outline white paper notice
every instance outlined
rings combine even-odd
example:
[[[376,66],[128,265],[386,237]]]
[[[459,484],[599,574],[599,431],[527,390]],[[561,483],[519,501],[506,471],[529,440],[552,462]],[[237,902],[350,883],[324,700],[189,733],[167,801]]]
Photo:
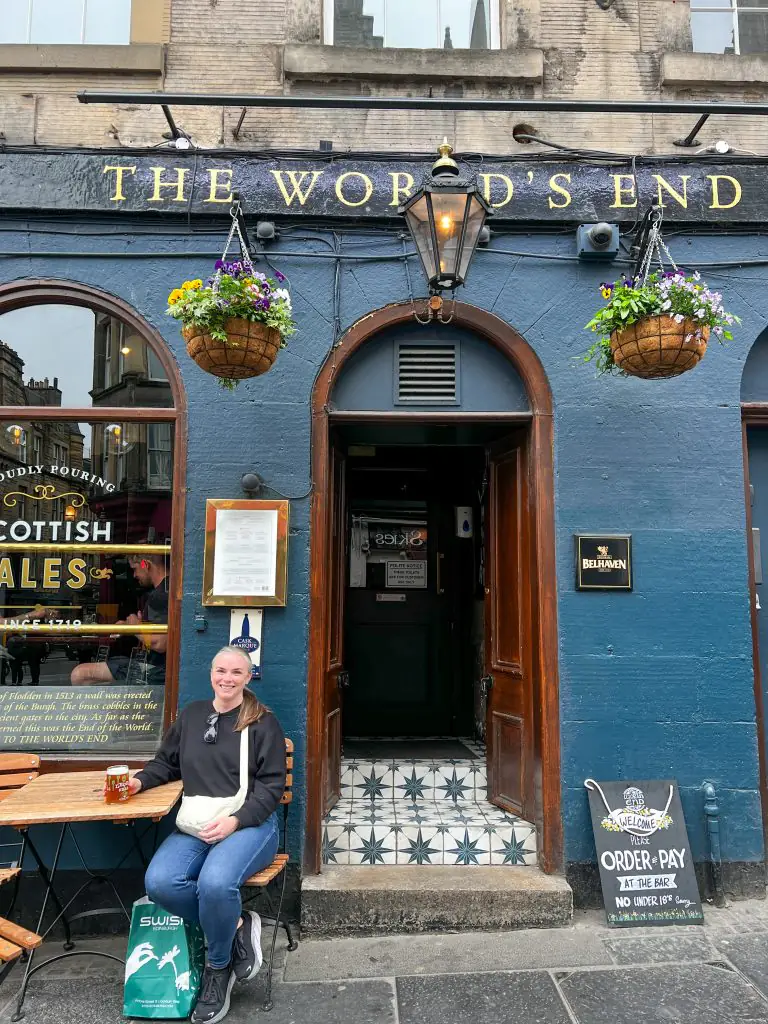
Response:
[[[278,511],[265,509],[253,510],[218,510],[216,522],[213,589],[216,595],[259,596],[275,596],[276,588]]]
[[[386,587],[398,589],[408,588],[423,589],[427,587],[427,564],[425,560],[414,561],[396,560],[387,560],[386,565]]]

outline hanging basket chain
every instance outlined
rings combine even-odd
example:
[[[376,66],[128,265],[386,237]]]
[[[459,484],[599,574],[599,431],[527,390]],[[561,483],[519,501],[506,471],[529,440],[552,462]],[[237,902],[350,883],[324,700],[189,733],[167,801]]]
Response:
[[[221,263],[225,262],[234,237],[237,236],[241,254],[241,258],[244,269],[250,274],[255,273],[250,252],[245,238],[240,228],[241,206],[240,200],[236,199],[230,208],[231,225],[221,258]],[[212,288],[214,295],[219,293],[223,267],[219,267],[214,274]]]
[[[650,213],[651,223],[646,248],[641,261],[640,272],[641,284],[645,286],[651,271],[651,266],[655,258],[659,271],[664,272],[665,267],[664,255],[675,272],[678,268],[661,234],[661,225],[663,218],[663,210],[654,208]]]

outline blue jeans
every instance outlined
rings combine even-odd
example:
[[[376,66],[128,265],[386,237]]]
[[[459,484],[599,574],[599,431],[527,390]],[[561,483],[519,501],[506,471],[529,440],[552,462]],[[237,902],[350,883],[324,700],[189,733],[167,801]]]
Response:
[[[275,814],[260,826],[239,829],[218,844],[210,845],[197,838],[177,831],[168,837],[156,851],[147,870],[145,881],[147,896],[166,910],[188,921],[200,923],[208,944],[207,962],[216,969],[230,965],[234,938],[242,908],[240,888],[245,879],[270,865],[278,849],[278,828]]]

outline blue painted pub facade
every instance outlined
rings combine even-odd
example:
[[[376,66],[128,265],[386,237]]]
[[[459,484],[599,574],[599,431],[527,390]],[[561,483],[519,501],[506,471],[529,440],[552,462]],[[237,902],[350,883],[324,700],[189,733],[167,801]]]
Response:
[[[485,186],[495,211],[490,242],[477,250],[461,302],[513,330],[544,375],[552,407],[551,511],[554,544],[537,569],[541,587],[553,586],[543,657],[556,741],[543,753],[557,764],[558,792],[542,813],[558,815],[548,870],[563,871],[579,887],[594,875],[594,849],[584,779],[677,779],[694,856],[702,864],[709,858],[702,785],[716,786],[726,883],[733,894],[759,891],[763,882],[764,842],[758,714],[762,702],[753,656],[759,649],[760,583],[752,582],[746,518],[749,503],[754,529],[768,516],[768,455],[763,459],[761,408],[768,408],[768,265],[763,234],[765,207],[755,163],[661,169],[677,198],[645,168],[638,184],[623,166],[527,164],[512,160],[488,173]],[[394,410],[389,354],[352,375],[371,337],[344,363],[345,338],[376,311],[399,303],[405,338],[420,340],[410,304],[424,310],[425,280],[397,217],[397,204],[422,169],[272,160],[258,164],[238,154],[118,153],[0,154],[0,340],[5,310],[19,307],[17,289],[42,281],[37,300],[55,304],[72,283],[130,306],[176,366],[186,408],[177,426],[186,438],[183,505],[183,558],[176,559],[181,600],[178,618],[178,707],[207,695],[210,657],[229,639],[229,610],[201,605],[206,498],[242,498],[242,474],[257,471],[269,494],[291,498],[287,606],[265,609],[259,697],[274,710],[297,746],[291,851],[306,872],[316,870],[317,835],[323,753],[307,743],[321,711],[313,703],[312,632],[319,626],[310,566],[317,481],[313,490],[313,393],[339,358],[337,402],[352,410]],[[657,193],[665,200],[665,228],[675,261],[700,271],[742,321],[732,344],[714,344],[696,370],[668,382],[598,376],[581,358],[591,339],[584,329],[600,301],[599,284],[632,268],[624,249],[618,263],[576,257],[576,225],[605,219],[627,229]],[[250,228],[260,219],[274,220],[279,234],[258,257],[258,268],[287,275],[298,329],[270,372],[227,392],[189,359],[177,323],[166,315],[168,293],[186,280],[208,277],[226,234],[231,188],[238,187]],[[502,354],[482,355],[488,344],[470,318],[449,328],[467,350],[461,396],[449,412],[524,413],[532,406],[525,368],[512,360],[505,383]],[[634,584],[631,591],[579,591],[575,584],[574,536],[581,534],[631,534]],[[545,182],[535,196],[525,192],[530,169]],[[745,488],[745,444],[749,444],[752,492]],[[440,340],[440,325],[431,324],[422,337]],[[18,175],[21,166],[33,167],[25,186]]]

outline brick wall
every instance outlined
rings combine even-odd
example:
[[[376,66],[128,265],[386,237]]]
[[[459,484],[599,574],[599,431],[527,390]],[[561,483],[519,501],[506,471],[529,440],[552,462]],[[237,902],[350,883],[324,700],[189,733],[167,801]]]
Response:
[[[163,0],[168,6],[158,43],[168,39],[163,73],[132,74],[124,71],[38,72],[0,70],[0,127],[7,145],[96,146],[151,146],[160,143],[166,124],[159,110],[132,106],[86,107],[75,102],[78,89],[201,91],[267,93],[294,92],[369,95],[614,98],[763,99],[768,91],[768,58],[713,57],[691,54],[688,0],[615,0],[606,10],[595,0],[499,0],[502,50],[495,55],[495,71],[487,76],[475,74],[467,51],[451,50],[452,68],[446,73],[444,51],[434,51],[434,74],[409,75],[409,51],[400,51],[391,71],[371,70],[368,50],[325,48],[322,72],[285,67],[286,47],[298,43],[319,49],[323,35],[321,0],[262,0],[257,9],[241,0]],[[447,133],[458,149],[510,154],[522,151],[511,135],[515,123],[526,122],[560,144],[624,152],[675,152],[671,142],[690,131],[695,117],[505,114],[501,115],[402,112],[264,111],[250,108],[235,139],[240,110],[202,107],[175,110],[176,119],[200,146],[317,148],[320,139],[332,140],[335,149],[429,151]],[[723,137],[740,149],[762,152],[765,133],[762,119],[713,119],[700,135],[703,145]],[[522,53],[537,53],[544,72],[533,78],[519,75]],[[664,63],[664,52],[678,55],[675,69]],[[719,71],[711,80],[713,60]]]

